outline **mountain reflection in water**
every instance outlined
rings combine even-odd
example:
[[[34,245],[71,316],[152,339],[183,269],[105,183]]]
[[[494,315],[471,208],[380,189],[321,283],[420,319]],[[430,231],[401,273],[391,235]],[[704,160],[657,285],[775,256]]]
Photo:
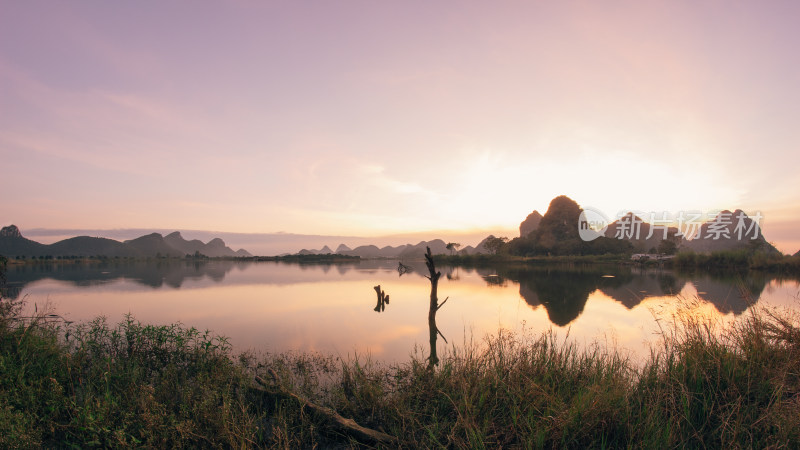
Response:
[[[576,267],[565,266],[497,268],[495,274],[483,275],[488,285],[499,285],[509,280],[519,285],[520,296],[533,308],[544,307],[551,322],[559,326],[565,326],[580,316],[591,294],[598,290],[631,310],[649,297],[674,297],[682,292],[687,283],[692,283],[698,292],[698,298],[711,304],[721,313],[738,315],[757,302],[770,278],[762,273],[704,273],[682,274],[667,270],[645,270],[623,266],[588,265]]]
[[[544,307],[552,323],[561,326],[567,325],[580,315],[591,293],[599,290],[631,310],[646,298],[678,295],[689,281],[697,290],[699,298],[712,304],[721,313],[740,314],[757,301],[771,277],[763,273],[699,272],[683,274],[667,270],[644,270],[622,266],[604,265],[590,265],[575,267],[554,265],[541,267],[507,267],[468,269],[460,268],[461,271],[475,270],[490,287],[507,287],[508,281],[518,284],[520,296],[533,308]],[[64,281],[79,287],[88,287],[107,284],[115,280],[127,280],[153,288],[181,288],[187,280],[206,280],[212,283],[221,283],[230,271],[244,268],[251,264],[269,264],[299,268],[300,275],[287,276],[282,271],[259,279],[264,283],[290,283],[311,281],[301,274],[312,269],[325,273],[334,270],[342,276],[355,269],[363,273],[376,273],[395,263],[377,260],[327,264],[259,263],[221,260],[201,261],[165,260],[166,261],[104,262],[77,264],[43,264],[10,266],[5,297],[17,298],[27,284],[43,279]],[[406,276],[422,277],[426,269],[421,261],[404,264],[414,270]],[[458,268],[445,267],[442,272],[450,282],[459,282]]]

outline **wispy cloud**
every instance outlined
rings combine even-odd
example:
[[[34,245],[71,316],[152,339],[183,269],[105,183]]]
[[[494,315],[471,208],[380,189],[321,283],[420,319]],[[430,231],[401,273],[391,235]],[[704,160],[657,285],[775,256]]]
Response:
[[[4,213],[47,222],[109,221],[139,220],[235,229],[262,227],[270,230],[319,227],[392,230],[498,226],[513,228],[532,208],[543,210],[554,195],[569,194],[581,203],[611,209],[730,208],[777,211],[789,221],[800,201],[794,168],[800,164],[795,119],[800,113],[800,57],[789,44],[800,38],[794,19],[800,10],[796,3],[722,5],[718,4],[585,2],[506,4],[422,5],[417,2],[329,5],[226,3],[197,9],[180,2],[162,6],[57,4],[44,9],[20,1],[5,7],[0,22],[0,145],[4,182],[24,183],[27,165],[35,165],[41,186],[4,201]],[[93,188],[90,182],[62,183],[67,179],[102,180],[103,188]]]

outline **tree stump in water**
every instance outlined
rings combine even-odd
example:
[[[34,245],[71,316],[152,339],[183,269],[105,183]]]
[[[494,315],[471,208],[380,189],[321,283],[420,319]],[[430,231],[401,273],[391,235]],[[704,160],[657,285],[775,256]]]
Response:
[[[389,295],[386,295],[384,291],[382,291],[380,285],[374,286],[374,288],[377,294],[377,304],[373,311],[381,312],[385,309],[385,305],[389,303]]]

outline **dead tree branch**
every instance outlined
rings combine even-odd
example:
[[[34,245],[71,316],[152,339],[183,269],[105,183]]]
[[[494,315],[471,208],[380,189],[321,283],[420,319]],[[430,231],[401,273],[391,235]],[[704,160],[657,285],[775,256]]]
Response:
[[[395,437],[357,424],[354,420],[343,417],[333,410],[311,402],[279,385],[277,374],[270,368],[269,372],[274,381],[272,384],[268,383],[259,376],[255,376],[255,381],[262,387],[254,387],[254,389],[260,392],[271,396],[294,400],[300,404],[301,408],[308,411],[321,420],[333,427],[363,442],[375,442],[387,445],[397,445],[399,441]]]
[[[426,265],[429,271],[429,276],[427,277],[431,283],[431,287],[429,309],[428,317],[429,329],[429,339],[431,350],[430,349],[429,366],[431,368],[439,362],[436,345],[437,335],[442,335],[442,338],[447,342],[443,335],[438,329],[436,323],[436,313],[440,306],[438,303],[438,281],[442,272],[437,272],[434,263],[430,248],[426,247],[427,251],[425,255]]]

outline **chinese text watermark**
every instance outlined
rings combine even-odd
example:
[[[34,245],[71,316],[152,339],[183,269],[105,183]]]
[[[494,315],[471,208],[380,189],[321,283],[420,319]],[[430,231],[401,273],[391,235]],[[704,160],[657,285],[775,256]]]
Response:
[[[588,207],[581,213],[578,226],[581,240],[590,241],[602,236],[620,239],[636,240],[647,239],[654,237],[662,239],[681,238],[688,240],[702,239],[707,240],[733,239],[740,240],[756,240],[761,236],[760,225],[763,218],[760,210],[748,215],[739,209],[735,212],[725,211],[704,212],[695,210],[691,211],[682,211],[672,214],[666,211],[642,213],[638,212],[620,212],[612,223],[602,212],[594,208]]]

